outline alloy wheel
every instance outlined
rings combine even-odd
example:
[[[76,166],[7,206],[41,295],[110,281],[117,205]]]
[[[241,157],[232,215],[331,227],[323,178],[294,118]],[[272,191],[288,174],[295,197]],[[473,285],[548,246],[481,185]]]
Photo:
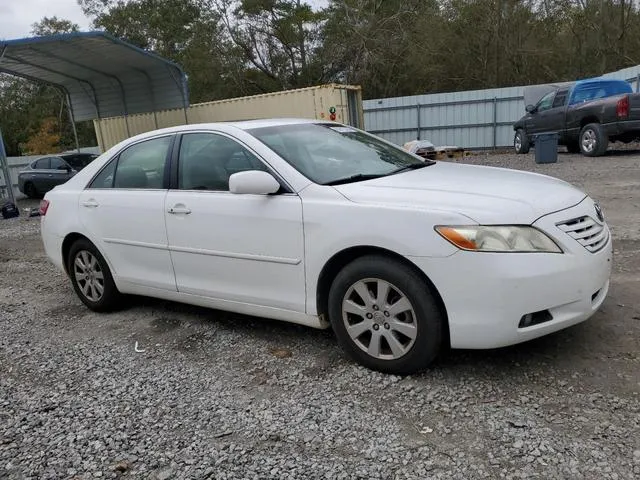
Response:
[[[105,278],[97,258],[90,252],[86,250],[81,250],[76,255],[74,262],[74,277],[83,295],[89,300],[93,302],[98,302],[104,294],[105,286]]]
[[[520,152],[520,151],[522,147],[522,138],[520,133],[516,134],[514,141],[514,147],[516,151],[516,152]]]
[[[582,148],[584,152],[591,153],[596,147],[597,143],[597,139],[596,134],[594,130],[589,129],[584,131],[581,139]]]
[[[347,290],[342,303],[342,315],[346,330],[353,343],[372,357],[385,360],[395,360],[400,358],[410,351],[414,344],[418,333],[417,323],[414,308],[406,295],[391,283],[377,278],[368,278],[356,282]]]

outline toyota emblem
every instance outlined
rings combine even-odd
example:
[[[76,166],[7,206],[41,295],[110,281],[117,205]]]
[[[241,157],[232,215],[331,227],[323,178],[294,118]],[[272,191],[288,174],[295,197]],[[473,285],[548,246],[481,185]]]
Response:
[[[604,222],[604,216],[601,208],[598,203],[595,203],[594,206],[596,214],[597,217],[600,222]]]

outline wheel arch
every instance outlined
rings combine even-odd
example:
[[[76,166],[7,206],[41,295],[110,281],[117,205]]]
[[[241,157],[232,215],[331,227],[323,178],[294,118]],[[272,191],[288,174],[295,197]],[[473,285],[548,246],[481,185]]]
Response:
[[[600,119],[597,116],[593,115],[589,115],[581,119],[580,124],[580,129],[581,129],[585,126],[591,123],[600,123]]]
[[[62,256],[64,269],[67,274],[69,274],[68,267],[68,257],[72,246],[77,240],[81,239],[85,239],[90,242],[95,246],[95,243],[91,241],[88,237],[78,232],[73,232],[66,235],[62,243]]]
[[[449,322],[446,307],[442,298],[437,288],[428,276],[415,264],[405,257],[395,252],[381,247],[362,245],[347,248],[335,253],[325,264],[321,270],[318,279],[316,290],[316,301],[318,316],[326,316],[328,313],[328,303],[329,291],[333,282],[337,275],[345,266],[358,258],[368,255],[377,255],[392,259],[410,268],[420,276],[427,284],[436,301],[438,307],[445,320],[443,327],[443,342],[446,347],[450,347],[450,339]]]

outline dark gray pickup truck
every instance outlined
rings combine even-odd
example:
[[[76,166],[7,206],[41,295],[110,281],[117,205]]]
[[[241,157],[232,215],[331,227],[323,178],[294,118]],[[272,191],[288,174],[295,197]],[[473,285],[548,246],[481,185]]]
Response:
[[[535,105],[528,104],[526,108],[527,114],[514,124],[514,148],[517,153],[527,153],[534,144],[536,135],[543,133],[557,133],[559,137],[559,144],[566,146],[569,152],[582,154],[586,156],[599,156],[605,153],[610,142],[619,141],[626,143],[640,139],[640,93],[634,93],[630,84],[623,80],[589,79],[562,85],[545,94]]]

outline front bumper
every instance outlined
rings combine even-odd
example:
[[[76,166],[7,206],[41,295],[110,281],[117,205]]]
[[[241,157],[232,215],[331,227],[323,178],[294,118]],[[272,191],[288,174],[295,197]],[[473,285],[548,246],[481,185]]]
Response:
[[[430,278],[438,290],[446,307],[449,323],[451,346],[455,348],[481,349],[508,346],[539,337],[585,321],[595,313],[607,296],[612,263],[612,245],[608,228],[604,224],[608,237],[606,242],[597,252],[592,253],[556,226],[555,224],[585,215],[595,216],[593,200],[587,198],[579,205],[541,218],[533,224],[553,237],[566,253],[560,254],[534,253],[481,253],[460,251],[447,258],[439,259],[420,257],[410,257]],[[524,315],[548,310],[552,318],[536,325],[520,328],[519,323]]]

